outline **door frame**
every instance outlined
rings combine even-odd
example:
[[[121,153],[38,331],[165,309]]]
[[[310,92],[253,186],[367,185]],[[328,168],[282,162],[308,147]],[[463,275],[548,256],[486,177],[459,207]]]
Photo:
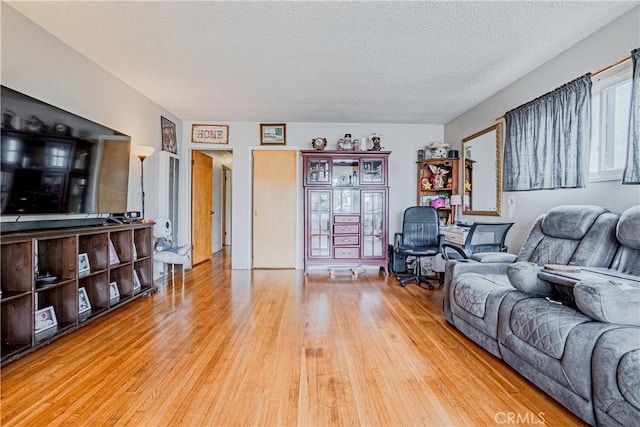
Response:
[[[232,223],[231,208],[232,206],[230,198],[232,194],[231,183],[231,178],[232,170],[224,164],[222,166],[222,178],[223,182],[222,189],[221,218],[222,230],[222,247],[231,245],[231,229]],[[227,187],[229,187],[229,191],[227,191]],[[227,214],[227,210],[229,210],[229,214]]]

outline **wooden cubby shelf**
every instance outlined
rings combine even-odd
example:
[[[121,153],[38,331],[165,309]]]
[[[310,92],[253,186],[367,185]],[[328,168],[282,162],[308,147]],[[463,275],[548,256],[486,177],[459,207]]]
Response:
[[[153,281],[152,242],[152,225],[142,224],[127,224],[72,228],[44,231],[23,232],[3,235],[0,248],[1,276],[0,312],[1,316],[1,361],[3,365],[63,335],[70,333],[84,325],[154,289]],[[114,282],[119,294],[118,298],[111,298],[109,285]],[[80,254],[86,255],[88,269],[79,265]],[[115,251],[117,262],[110,255],[111,248]],[[36,321],[36,313],[43,318]]]

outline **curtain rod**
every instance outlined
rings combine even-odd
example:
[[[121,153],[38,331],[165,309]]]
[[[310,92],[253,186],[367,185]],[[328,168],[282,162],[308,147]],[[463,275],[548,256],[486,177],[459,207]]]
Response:
[[[603,68],[592,73],[591,74],[592,77],[596,76],[609,70],[610,69],[622,64],[630,60],[631,60],[631,55],[628,56],[618,61]],[[497,121],[504,119],[504,115],[501,115],[494,120]]]

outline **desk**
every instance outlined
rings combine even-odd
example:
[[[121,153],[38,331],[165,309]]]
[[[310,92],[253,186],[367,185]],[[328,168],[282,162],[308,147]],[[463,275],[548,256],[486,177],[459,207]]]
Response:
[[[444,234],[445,243],[456,245],[463,247],[468,236],[469,232],[469,227],[455,227],[443,227],[442,230],[443,236]]]

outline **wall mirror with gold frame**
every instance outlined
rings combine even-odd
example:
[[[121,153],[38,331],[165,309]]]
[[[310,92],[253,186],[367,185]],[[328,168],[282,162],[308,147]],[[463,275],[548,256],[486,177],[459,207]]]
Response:
[[[463,139],[462,144],[464,171],[464,181],[463,214],[470,215],[501,216],[502,188],[501,178],[502,172],[502,127],[499,123]]]

